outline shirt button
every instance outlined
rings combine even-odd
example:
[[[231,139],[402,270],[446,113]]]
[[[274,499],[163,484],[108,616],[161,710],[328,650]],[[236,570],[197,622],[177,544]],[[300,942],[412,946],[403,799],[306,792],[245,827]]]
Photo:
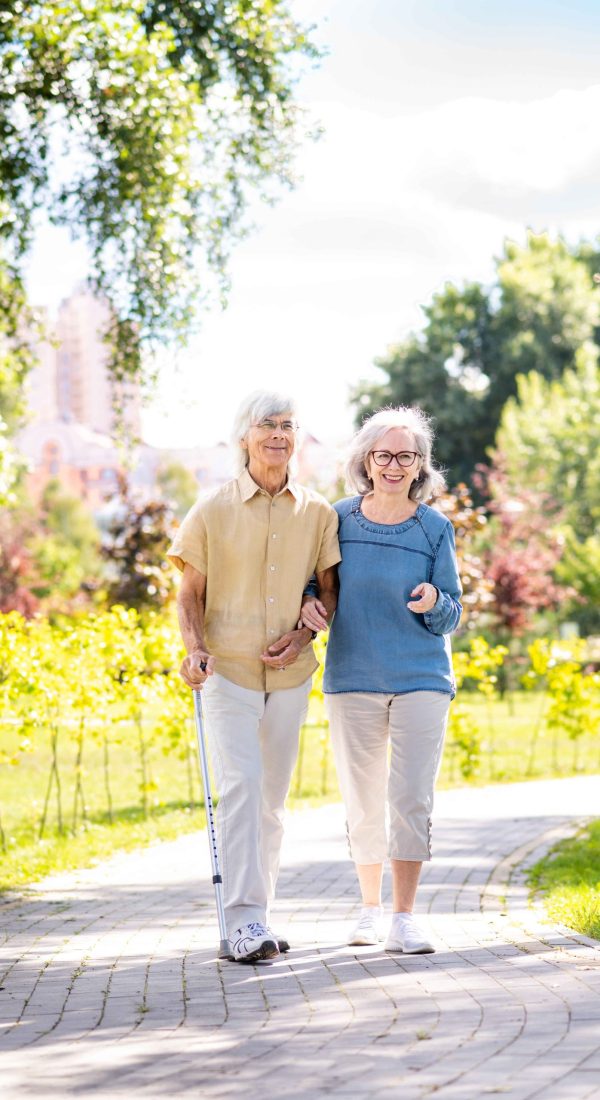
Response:
[[[277,538],[277,534],[273,533],[275,534],[272,534],[272,538],[275,539]]]
[[[268,600],[269,603],[273,603],[274,601],[274,597],[269,597]]]
[[[270,634],[275,634],[276,632],[274,628],[271,628],[269,631]]]
[[[275,571],[276,568],[275,565],[270,565],[270,571]]]

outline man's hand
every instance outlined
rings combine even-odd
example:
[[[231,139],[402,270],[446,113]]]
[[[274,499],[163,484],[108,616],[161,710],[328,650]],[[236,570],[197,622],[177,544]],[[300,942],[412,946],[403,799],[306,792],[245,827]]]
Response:
[[[328,613],[326,607],[319,599],[312,597],[308,597],[305,601],[302,606],[300,617],[302,623],[312,631],[318,631],[327,629],[328,625],[327,617]]]
[[[419,614],[429,612],[435,605],[438,598],[438,591],[436,587],[426,582],[422,582],[413,589],[411,593],[411,597],[420,597],[416,600],[412,600],[407,603],[407,607],[413,612]]]
[[[264,663],[274,669],[284,669],[294,663],[310,639],[311,635],[304,627],[287,633],[271,645],[267,649],[261,656]]]
[[[202,650],[195,650],[186,657],[182,663],[180,670],[180,674],[186,684],[193,689],[201,689],[208,676],[212,675],[214,670],[215,658]]]

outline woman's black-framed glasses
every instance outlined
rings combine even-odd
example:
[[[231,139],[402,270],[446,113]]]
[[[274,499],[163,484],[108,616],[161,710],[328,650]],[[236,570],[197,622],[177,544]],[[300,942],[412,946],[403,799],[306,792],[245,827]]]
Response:
[[[421,457],[419,452],[405,451],[394,453],[384,450],[374,450],[370,452],[376,465],[383,467],[389,466],[394,458],[399,466],[405,468],[411,466],[417,457]]]

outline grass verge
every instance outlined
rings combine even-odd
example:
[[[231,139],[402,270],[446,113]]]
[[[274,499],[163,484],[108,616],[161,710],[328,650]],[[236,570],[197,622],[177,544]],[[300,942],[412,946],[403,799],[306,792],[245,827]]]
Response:
[[[68,831],[62,834],[53,832],[39,840],[31,839],[10,847],[0,862],[0,893],[21,888],[48,875],[85,867],[109,858],[119,851],[127,851],[161,841],[174,839],[181,834],[203,828],[206,824],[204,809],[200,807],[191,809],[187,806],[170,804],[159,807],[146,819],[138,807],[124,809],[114,815],[112,824],[104,815],[89,819],[74,833]]]
[[[87,739],[83,758],[77,762],[77,744],[67,731],[61,731],[57,751],[60,793],[55,782],[51,788],[44,836],[39,837],[52,760],[49,742],[40,735],[14,766],[0,766],[0,831],[6,848],[0,854],[0,891],[18,889],[51,873],[87,866],[116,852],[171,838],[204,826],[194,729],[175,752],[162,739],[158,716],[150,714],[147,720],[144,762],[139,757],[139,738],[134,728],[116,724],[108,730],[110,767],[107,781],[105,752],[98,734]],[[599,763],[598,736],[586,735],[576,742],[555,730],[551,735],[538,728],[539,702],[534,693],[520,692],[510,699],[489,701],[475,693],[462,692],[459,699],[477,731],[477,751],[466,755],[459,741],[448,736],[438,787],[443,788],[597,772]],[[320,805],[340,798],[327,728],[315,723],[323,717],[316,713],[302,732],[298,763],[291,782],[289,808]],[[2,745],[8,756],[16,750],[17,739],[9,724],[0,730]],[[82,820],[82,801],[86,820]]]
[[[529,874],[529,882],[536,894],[540,894],[548,914],[551,919],[585,935],[600,939],[600,820],[592,823],[576,836],[559,843],[541,860],[533,866]]]

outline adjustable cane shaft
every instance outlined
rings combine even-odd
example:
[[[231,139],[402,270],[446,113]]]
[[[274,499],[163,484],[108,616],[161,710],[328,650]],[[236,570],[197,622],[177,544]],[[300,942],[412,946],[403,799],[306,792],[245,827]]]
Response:
[[[201,698],[200,690],[193,690],[195,718],[207,821],[207,827],[212,870],[212,880],[214,887],[220,938],[219,958],[226,959],[231,958],[231,950],[227,935],[226,921],[223,898],[222,879],[220,871],[213,803],[210,785],[210,780],[205,740]]]

